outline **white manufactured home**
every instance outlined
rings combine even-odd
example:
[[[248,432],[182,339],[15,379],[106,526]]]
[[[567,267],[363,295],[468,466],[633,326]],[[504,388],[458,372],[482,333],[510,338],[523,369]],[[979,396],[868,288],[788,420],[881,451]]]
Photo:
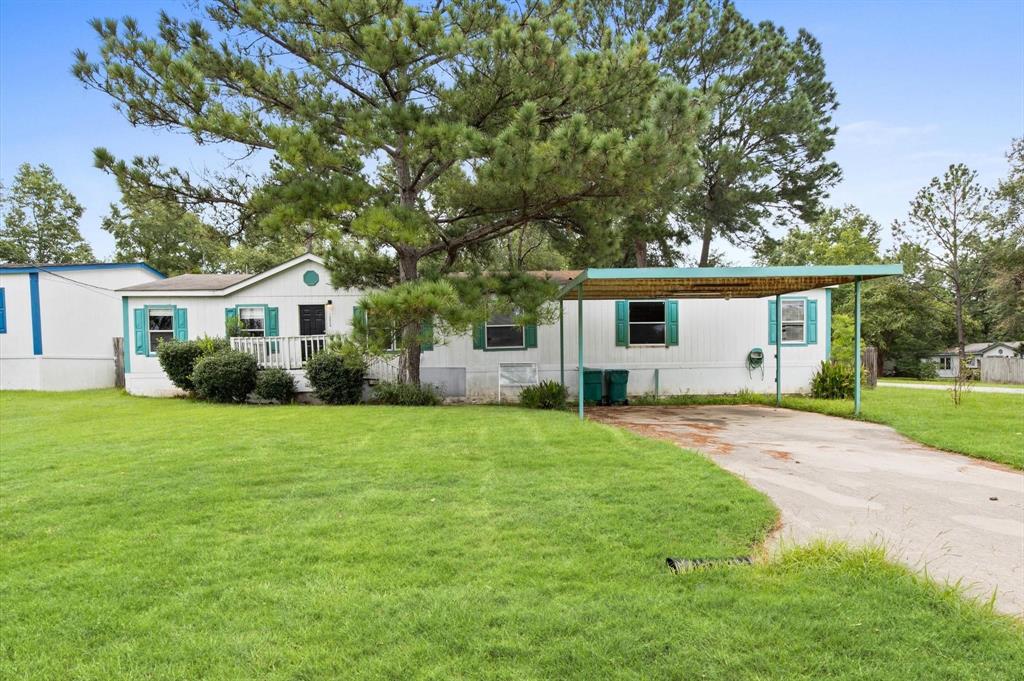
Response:
[[[585,342],[585,367],[629,370],[629,394],[730,393],[741,391],[776,392],[776,353],[784,355],[781,388],[786,392],[805,392],[818,365],[830,355],[831,286],[861,279],[852,266],[807,275],[812,268],[733,268],[729,270],[591,270],[548,274],[564,285],[560,324],[519,327],[507,318],[495,318],[466,335],[441,339],[422,353],[421,380],[440,386],[447,397],[484,401],[498,398],[503,372],[545,380],[563,380],[572,393],[578,384],[580,349]],[[127,391],[141,395],[172,395],[178,392],[160,368],[154,351],[161,340],[222,336],[233,319],[246,335],[232,340],[235,347],[255,354],[262,366],[277,366],[295,372],[301,389],[308,389],[302,373],[303,362],[323,347],[329,334],[346,334],[352,330],[361,291],[332,288],[329,273],[321,258],[308,253],[257,275],[187,275],[129,286],[121,290]],[[620,290],[638,292],[637,282],[660,278],[664,286],[647,286],[642,295],[610,297],[601,291],[600,278],[619,273]],[[696,288],[671,292],[679,278],[663,277],[666,273],[694,278]],[[787,289],[783,296],[758,296],[757,282],[772,282],[765,290]],[[378,378],[387,378],[394,369],[385,363],[370,369]],[[707,287],[727,280],[737,287],[717,294]]]
[[[84,263],[80,264],[0,264],[0,389],[65,390],[109,387],[115,384],[115,365],[113,339],[120,336],[120,288],[163,279],[164,275],[143,263]]]

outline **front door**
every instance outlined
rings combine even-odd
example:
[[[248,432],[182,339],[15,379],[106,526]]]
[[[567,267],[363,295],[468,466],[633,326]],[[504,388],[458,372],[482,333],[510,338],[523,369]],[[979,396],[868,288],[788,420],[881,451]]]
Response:
[[[299,305],[299,330],[300,336],[323,336],[326,332],[325,305]],[[302,360],[304,362],[313,354],[323,349],[326,341],[322,338],[313,338],[309,339],[300,339]]]

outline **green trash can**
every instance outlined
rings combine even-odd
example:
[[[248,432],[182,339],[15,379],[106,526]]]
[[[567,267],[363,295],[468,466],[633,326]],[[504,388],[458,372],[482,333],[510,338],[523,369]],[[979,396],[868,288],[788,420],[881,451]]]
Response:
[[[627,388],[629,371],[624,369],[607,369],[604,373],[606,381],[606,393],[607,404],[622,405],[628,404],[628,399]]]
[[[584,401],[588,403],[603,403],[604,399],[604,387],[603,370],[597,369],[584,368],[583,375],[583,393]]]

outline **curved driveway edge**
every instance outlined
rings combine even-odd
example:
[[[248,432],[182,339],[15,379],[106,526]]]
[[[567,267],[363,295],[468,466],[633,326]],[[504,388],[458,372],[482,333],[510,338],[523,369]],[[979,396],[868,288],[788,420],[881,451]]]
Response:
[[[801,543],[818,538],[884,546],[891,557],[940,581],[960,582],[968,592],[986,600],[995,593],[995,607],[1002,612],[1024,617],[1024,473],[993,463],[941,451],[910,441],[887,426],[799,411],[756,406],[705,406],[697,407],[630,407],[590,409],[589,418],[669,441],[688,449],[698,450],[768,495],[781,510],[782,529],[778,537],[783,541]]]

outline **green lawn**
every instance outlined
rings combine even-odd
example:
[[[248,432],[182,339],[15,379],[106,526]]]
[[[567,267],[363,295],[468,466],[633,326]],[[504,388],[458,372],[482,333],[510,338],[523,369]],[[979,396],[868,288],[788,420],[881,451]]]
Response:
[[[1006,394],[967,392],[960,406],[954,406],[948,392],[884,387],[863,391],[861,417],[867,420],[888,425],[911,439],[942,449],[1009,465],[1024,470],[1024,394]],[[736,395],[709,396],[685,395],[664,397],[656,401],[651,398],[632,400],[636,404],[775,404],[775,396],[750,393]],[[783,397],[783,407],[853,418],[853,404],[851,400],[823,400],[791,395]]]
[[[329,679],[333,678],[594,679],[1011,679],[1024,667],[1024,627],[884,562],[877,551],[848,552],[824,545],[795,551],[772,563],[672,575],[664,566],[665,556],[720,557],[747,555],[776,519],[768,500],[700,456],[562,413],[529,412],[512,408],[236,407],[128,397],[111,390],[69,394],[0,393],[0,679]]]

